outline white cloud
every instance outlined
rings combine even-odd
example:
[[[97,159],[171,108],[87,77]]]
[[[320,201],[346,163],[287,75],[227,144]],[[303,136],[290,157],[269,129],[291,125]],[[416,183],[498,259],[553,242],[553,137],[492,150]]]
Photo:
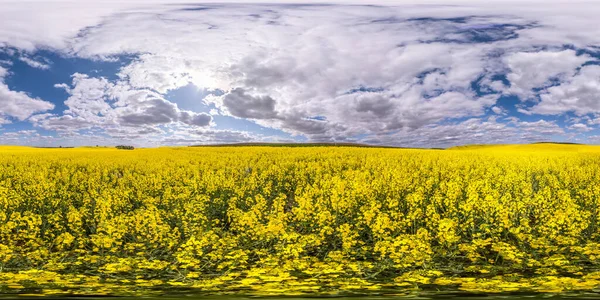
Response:
[[[33,1],[5,0],[1,2],[0,17],[3,25],[0,29],[0,47],[5,46],[13,47],[32,52],[37,48],[67,49],[71,39],[85,29],[98,25],[111,16],[135,7],[146,6],[136,1],[57,1]]]
[[[579,73],[561,85],[548,88],[546,93],[540,95],[541,101],[527,111],[539,114],[556,115],[568,112],[573,112],[578,115],[583,115],[591,113],[600,113],[600,102],[597,100],[600,99],[600,66],[596,65],[590,65],[581,68]]]
[[[0,125],[11,124],[12,122],[6,118],[4,117],[0,117]]]
[[[44,70],[50,69],[50,64],[46,62],[42,62],[25,56],[22,56],[18,59],[24,62],[28,65],[34,68],[36,68]]]
[[[52,109],[55,107],[52,103],[36,98],[31,97],[24,92],[14,91],[10,90],[7,85],[0,82],[0,116],[4,119],[7,117],[13,117],[22,121],[28,118],[35,113],[47,111]]]
[[[511,72],[506,75],[511,84],[510,88],[508,92],[519,96],[525,100],[537,94],[531,89],[544,87],[551,84],[550,80],[556,80],[560,82],[568,79],[574,75],[577,68],[587,61],[593,59],[588,55],[583,55],[577,56],[575,50],[566,50],[562,51],[545,51],[523,52],[514,53],[505,57],[505,61]]]
[[[596,113],[593,118],[588,116],[587,115],[584,119],[586,120],[587,124],[591,126],[592,125],[600,125],[600,118]]]
[[[554,122],[543,120],[538,120],[540,121],[530,122],[523,121],[517,123],[517,126],[524,130],[528,132],[533,132],[541,134],[546,134],[550,135],[554,134],[559,135],[564,133],[564,130],[558,125]]]
[[[490,109],[496,114],[506,114],[506,112],[503,108],[496,106],[494,106]]]
[[[46,114],[31,118],[32,122],[37,126],[50,130],[65,132],[96,128],[103,129],[109,134],[114,133],[118,136],[126,133],[145,134],[160,134],[164,133],[156,126],[167,125],[178,122],[194,127],[211,126],[212,117],[207,114],[181,110],[174,104],[165,99],[159,94],[153,91],[133,88],[128,83],[121,81],[112,82],[102,77],[91,77],[85,74],[75,73],[72,77],[72,84],[55,84],[56,88],[64,89],[70,96],[64,103],[67,108],[61,115]]]
[[[4,82],[4,78],[9,75],[9,71],[0,65],[0,125],[11,123],[10,118],[15,118],[22,121],[37,113],[47,111],[53,109],[54,105],[51,103],[38,98],[32,98],[26,92],[15,91],[11,90]]]
[[[581,123],[577,123],[570,126],[569,125],[569,129],[578,131],[585,132],[594,130],[585,124]]]
[[[8,75],[8,71],[5,67],[4,69],[0,64],[0,82],[3,82],[3,78]]]
[[[147,54],[141,56],[139,59],[126,66],[119,72],[119,76],[128,82],[133,88],[148,88],[162,94],[186,85],[194,80],[191,75],[192,63],[184,60],[173,57],[157,55],[151,55]]]

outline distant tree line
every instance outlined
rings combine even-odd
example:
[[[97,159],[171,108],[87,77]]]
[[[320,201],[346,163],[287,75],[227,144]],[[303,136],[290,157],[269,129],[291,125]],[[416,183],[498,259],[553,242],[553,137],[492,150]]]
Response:
[[[117,145],[116,147],[117,149],[126,150],[134,150],[134,147],[133,146],[125,145]]]

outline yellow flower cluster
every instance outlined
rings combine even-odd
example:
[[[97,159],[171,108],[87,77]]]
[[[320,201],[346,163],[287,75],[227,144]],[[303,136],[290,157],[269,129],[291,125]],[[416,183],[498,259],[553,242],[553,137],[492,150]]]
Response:
[[[268,295],[410,294],[427,291],[455,289],[478,292],[533,292],[591,291],[600,284],[600,148],[589,146],[537,144],[484,147],[463,147],[441,150],[311,147],[226,147],[138,149],[130,152],[106,148],[36,149],[21,147],[0,147],[0,293],[149,295],[161,290],[195,290],[201,293]]]

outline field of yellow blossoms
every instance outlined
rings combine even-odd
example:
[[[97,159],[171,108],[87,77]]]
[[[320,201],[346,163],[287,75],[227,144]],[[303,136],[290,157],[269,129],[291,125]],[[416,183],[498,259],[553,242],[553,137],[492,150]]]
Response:
[[[540,144],[484,147],[462,147],[440,150],[333,147],[220,147],[137,149],[132,151],[105,148],[39,149],[20,147],[0,147],[0,294],[155,295],[170,291],[205,294],[264,295],[412,295],[450,291],[482,293],[551,293],[594,292],[600,285],[600,147],[570,145]]]

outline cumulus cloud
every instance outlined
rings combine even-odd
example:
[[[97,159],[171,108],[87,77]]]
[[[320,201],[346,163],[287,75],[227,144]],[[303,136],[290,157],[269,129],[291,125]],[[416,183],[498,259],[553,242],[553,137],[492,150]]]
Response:
[[[578,115],[584,115],[590,113],[600,113],[600,102],[597,100],[600,99],[600,66],[596,65],[590,65],[581,68],[578,74],[560,85],[548,88],[546,93],[540,95],[541,101],[527,111],[538,114],[555,115],[567,112],[573,112]]]
[[[570,126],[569,125],[569,129],[578,131],[583,132],[587,132],[592,130],[594,130],[587,125],[582,123],[577,123]]]
[[[121,69],[119,76],[127,81],[133,88],[147,88],[155,91],[159,93],[165,93],[169,91],[186,85],[194,80],[190,74],[193,64],[188,61],[168,56],[144,54],[140,56],[138,59]]]
[[[123,114],[119,116],[119,124],[126,126],[135,126],[167,124],[173,122],[181,121],[186,124],[196,126],[205,126],[209,125],[212,118],[207,114],[198,114],[187,111],[180,111],[177,106],[177,105],[166,100],[157,98],[144,101],[137,104],[135,112],[131,113]]]
[[[503,108],[496,106],[494,106],[490,109],[496,114],[506,114],[505,108],[504,110]]]
[[[66,131],[77,131],[83,129],[99,128],[104,130],[108,133],[123,134],[123,130],[114,130],[119,127],[126,131],[138,134],[156,134],[163,133],[155,126],[166,125],[177,122],[196,127],[210,126],[212,118],[209,114],[191,112],[179,109],[176,104],[165,99],[159,94],[153,91],[133,88],[127,82],[119,81],[112,82],[102,77],[91,77],[85,74],[75,73],[72,77],[72,84],[56,84],[56,88],[64,89],[70,96],[64,103],[67,108],[61,115],[47,114],[37,116],[30,119],[34,124],[49,130]]]
[[[0,80],[0,116],[4,119],[7,117],[12,117],[22,121],[37,113],[51,110],[55,107],[52,103],[36,98],[30,97],[27,93],[23,92],[10,90],[6,84],[3,84]]]
[[[529,98],[535,95],[534,88],[542,88],[552,84],[552,81],[561,82],[570,78],[575,74],[577,68],[586,62],[592,59],[589,55],[577,55],[574,50],[566,50],[562,51],[545,51],[523,52],[514,53],[505,57],[505,61],[511,72],[506,75],[511,84],[510,88],[507,92],[515,94],[525,99]]]
[[[209,114],[201,113],[194,113],[187,111],[183,111],[179,113],[179,121],[189,125],[198,126],[202,127],[210,125],[212,118]]]
[[[3,125],[7,124],[11,124],[12,122],[6,118],[4,117],[0,117],[0,126]]]
[[[119,116],[119,120],[121,124],[128,126],[129,125],[137,126],[144,125],[149,125],[166,124],[178,119],[177,118],[178,114],[176,105],[167,101],[159,99],[151,99],[139,104],[136,112]]]
[[[527,122],[525,121],[517,123],[517,126],[521,128],[525,131],[530,133],[533,132],[543,134],[561,134],[565,131],[558,125],[554,122],[543,120],[532,122]]]
[[[275,105],[276,101],[269,96],[254,96],[247,94],[243,87],[234,89],[224,97],[223,104],[233,116],[244,118],[257,119],[271,119],[276,117]]]
[[[64,89],[70,96],[64,103],[68,108],[63,114],[67,115],[79,116],[91,123],[101,123],[104,118],[109,114],[112,108],[109,102],[116,100],[114,92],[116,88],[115,85],[104,78],[90,78],[87,74],[76,73],[72,75],[72,88],[68,85],[64,83],[55,85],[56,88]]]
[[[54,104],[51,103],[38,98],[33,98],[24,92],[11,90],[4,82],[4,78],[9,75],[9,71],[0,65],[0,124],[7,124],[11,122],[8,118],[15,118],[22,121],[37,113],[47,111],[54,108]]]
[[[389,98],[384,96],[380,94],[375,94],[369,93],[367,94],[361,94],[355,98],[356,102],[356,112],[361,113],[369,113],[373,115],[373,117],[382,118],[388,116],[393,113],[394,103]]]

